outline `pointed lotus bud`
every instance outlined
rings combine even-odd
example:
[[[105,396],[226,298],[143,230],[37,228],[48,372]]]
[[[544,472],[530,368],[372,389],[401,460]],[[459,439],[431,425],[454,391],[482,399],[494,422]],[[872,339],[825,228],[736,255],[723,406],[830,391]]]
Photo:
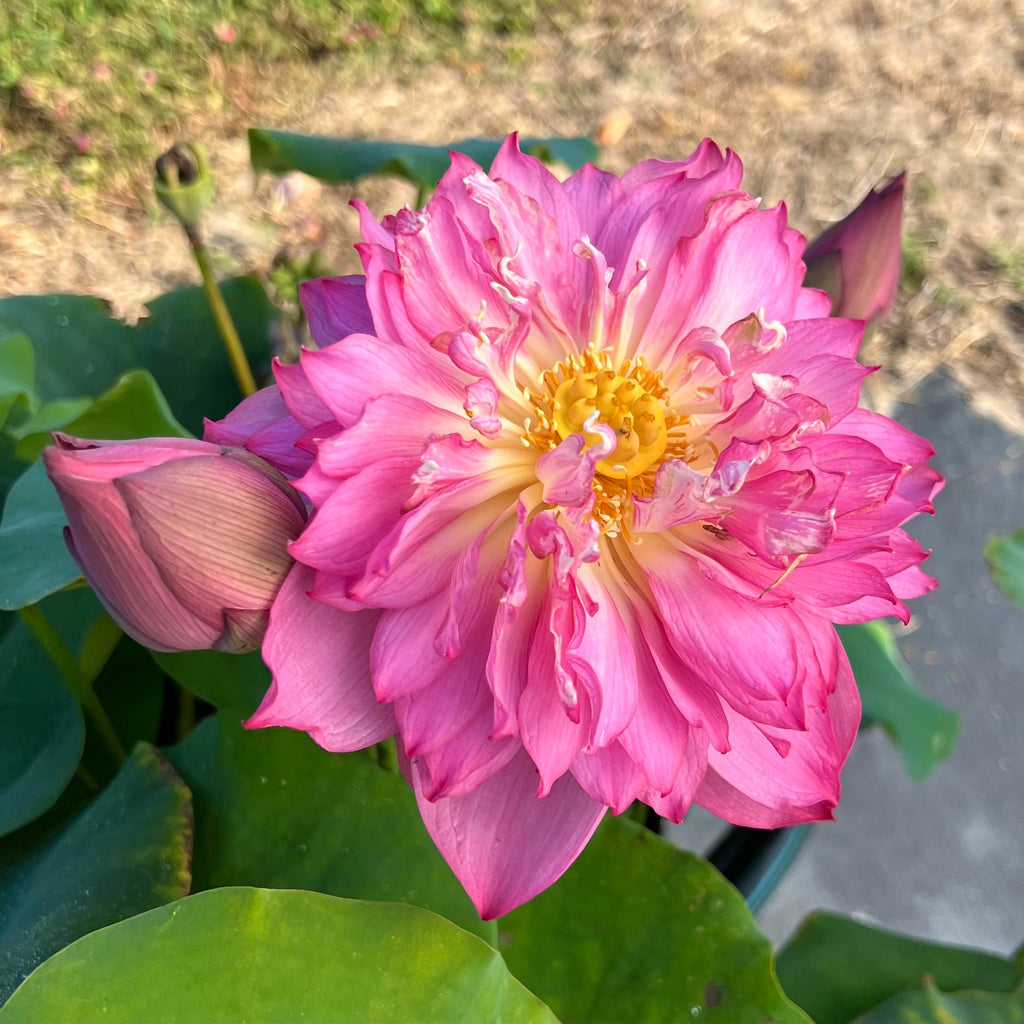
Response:
[[[901,270],[901,234],[905,173],[901,173],[880,191],[872,190],[852,213],[829,228],[808,247],[805,256],[807,267],[806,285],[823,289],[833,300],[832,315],[875,321],[887,314],[897,292]]]
[[[199,143],[177,143],[155,161],[154,189],[159,200],[178,220],[185,227],[196,226],[203,212],[213,200],[215,185],[205,149]]]
[[[189,439],[160,438],[131,441],[90,441],[55,433],[55,445],[44,450],[45,467],[64,505],[69,525],[64,535],[71,553],[112,616],[127,633],[146,646],[159,650],[215,649],[241,653],[259,646],[268,621],[269,609],[293,561],[286,547],[303,529],[307,514],[301,500],[282,475],[252,453]]]

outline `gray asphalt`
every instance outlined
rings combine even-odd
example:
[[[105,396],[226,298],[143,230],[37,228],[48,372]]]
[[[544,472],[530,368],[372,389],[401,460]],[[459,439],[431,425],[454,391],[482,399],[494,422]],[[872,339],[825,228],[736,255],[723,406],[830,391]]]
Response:
[[[1024,438],[971,411],[948,376],[936,371],[918,386],[911,402],[896,409],[895,418],[930,439],[938,452],[934,463],[948,480],[936,501],[937,515],[917,519],[907,528],[933,555],[925,565],[941,586],[911,604],[915,616],[898,640],[922,690],[961,715],[961,732],[955,751],[921,784],[909,780],[889,739],[876,728],[862,733],[843,773],[844,793],[834,822],[814,826],[800,855],[759,914],[759,926],[777,943],[783,942],[809,911],[822,908],[855,916],[858,920],[918,937],[1010,954],[1024,939],[1024,635],[1021,611],[993,585],[981,552],[988,537],[1024,527]],[[719,828],[712,816],[697,810],[670,834],[679,844],[705,853]]]

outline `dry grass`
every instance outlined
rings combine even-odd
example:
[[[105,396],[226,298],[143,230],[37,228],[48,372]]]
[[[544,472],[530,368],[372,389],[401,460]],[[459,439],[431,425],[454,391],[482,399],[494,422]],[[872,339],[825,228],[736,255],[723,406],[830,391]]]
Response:
[[[242,60],[210,67],[219,84],[220,105],[185,117],[185,134],[208,143],[218,171],[221,197],[208,229],[224,266],[265,272],[281,247],[320,244],[337,271],[358,269],[350,248],[356,229],[344,189],[313,189],[286,204],[267,181],[255,184],[248,170],[243,128],[255,124],[332,134],[443,142],[469,135],[590,133],[605,126],[604,165],[618,172],[645,156],[679,157],[708,134],[745,157],[748,189],[772,204],[785,198],[795,225],[810,233],[846,212],[871,186],[906,167],[910,177],[906,223],[919,287],[904,294],[887,328],[872,339],[866,357],[887,367],[868,386],[880,407],[903,397],[936,365],[948,366],[978,407],[1020,431],[1022,297],[1022,40],[1017,7],[994,0],[840,0],[826,7],[808,0],[657,0],[641,5],[599,0],[578,20],[542,18],[533,38],[512,44],[472,30],[463,44],[426,64],[394,56],[256,68]],[[9,293],[61,290],[92,291],[130,313],[147,298],[194,277],[174,226],[155,216],[127,179],[114,192],[67,183],[55,193],[52,173],[13,163],[0,169],[0,288]],[[376,181],[359,190],[382,212],[413,199],[402,183]],[[154,153],[173,140],[154,135]]]

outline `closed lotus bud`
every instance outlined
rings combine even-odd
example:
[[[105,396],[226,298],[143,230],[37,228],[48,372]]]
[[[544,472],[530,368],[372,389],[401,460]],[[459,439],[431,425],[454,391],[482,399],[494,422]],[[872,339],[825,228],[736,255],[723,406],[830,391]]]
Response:
[[[805,256],[807,267],[806,285],[826,291],[833,300],[832,315],[874,321],[884,317],[895,298],[901,274],[901,231],[905,178],[902,173],[879,191],[872,190],[852,213],[829,228],[808,247]]]
[[[185,227],[194,227],[214,198],[215,184],[205,149],[197,143],[177,143],[155,161],[154,189],[158,199],[178,220]]]
[[[271,605],[293,561],[286,547],[303,529],[307,512],[298,495],[279,472],[250,452],[189,439],[156,438],[133,441],[90,441],[55,433],[55,445],[42,453],[47,472],[63,503],[69,525],[64,535],[71,553],[113,617],[128,634],[150,648],[167,651],[214,649],[239,653],[258,647],[266,629]]]

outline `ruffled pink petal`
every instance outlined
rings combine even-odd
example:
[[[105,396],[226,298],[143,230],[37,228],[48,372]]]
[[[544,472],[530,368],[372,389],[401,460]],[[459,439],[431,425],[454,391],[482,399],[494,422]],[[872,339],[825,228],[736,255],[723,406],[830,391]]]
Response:
[[[828,293],[816,287],[804,287],[799,292],[792,319],[797,320],[825,318],[829,316],[832,308],[832,301]]]
[[[536,460],[535,473],[544,486],[543,500],[551,505],[578,506],[593,500],[592,486],[597,464],[614,450],[617,442],[613,431],[606,424],[595,424],[594,432],[602,437],[599,444],[588,447],[583,434],[572,434],[553,449],[543,454]]]
[[[642,793],[640,798],[662,817],[677,823],[682,821],[694,800],[707,771],[709,744],[706,733],[698,727],[688,726],[685,731],[683,757],[672,783],[665,789],[651,787]]]
[[[270,622],[263,648],[264,659],[273,673],[273,684],[257,711],[245,723],[248,728],[283,726],[307,731],[319,745],[330,751],[351,751],[365,748],[395,733],[396,726],[391,705],[378,703],[370,681],[369,648],[379,613],[375,611],[341,612],[308,597],[313,581],[313,570],[297,562],[287,578],[271,611]]]
[[[890,459],[908,465],[920,465],[928,461],[936,453],[929,442],[895,421],[868,409],[858,408],[843,418],[842,434],[854,435],[872,443]]]
[[[496,480],[485,475],[453,484],[401,517],[391,532],[380,541],[367,560],[366,573],[351,587],[351,597],[377,607],[403,607],[426,599],[445,585],[462,550],[482,533],[494,528],[512,512],[511,499],[500,477]]]
[[[597,238],[611,214],[623,200],[625,194],[619,178],[612,174],[598,170],[593,164],[586,164],[573,173],[564,183],[565,194],[574,206],[582,234],[592,239]]]
[[[413,214],[396,238],[395,245],[402,277],[405,312],[422,336],[431,339],[467,329],[475,322],[483,307],[484,318],[502,307],[496,303],[492,283],[499,279],[490,266],[490,260],[481,242],[468,236],[455,215],[452,205],[446,198],[438,197],[430,204],[429,210]],[[497,322],[507,327],[507,320],[502,317]]]
[[[562,665],[563,646],[578,626],[571,625],[574,610],[570,602],[558,596],[554,588],[550,586],[528,656],[528,677],[517,710],[518,727],[523,744],[539,772],[537,796],[546,796],[567,770],[587,742],[591,723],[589,696],[586,691],[578,692]]]
[[[277,386],[269,386],[246,398],[220,421],[204,420],[204,441],[215,444],[244,447],[246,439],[277,420],[289,416],[289,412]],[[206,436],[213,432],[216,436]],[[296,425],[297,432],[302,430]]]
[[[491,716],[489,707],[470,719],[458,734],[448,742],[433,750],[424,752],[419,759],[424,771],[423,789],[425,798],[429,800],[463,796],[473,791],[502,768],[522,748],[518,740],[510,737],[495,737],[491,734],[490,723]]]
[[[664,463],[658,470],[651,498],[634,499],[632,532],[636,534],[648,532],[660,532],[669,528],[691,522],[716,520],[722,513],[703,498],[704,476],[698,473],[681,461],[675,460]]]
[[[460,413],[466,384],[455,376],[458,372],[450,363],[364,335],[352,335],[326,349],[315,352],[306,350],[302,354],[302,368],[315,391],[333,416],[345,427],[351,426],[362,414],[367,403],[385,394],[412,395],[436,406]]]
[[[674,785],[685,756],[691,730],[687,721],[669,696],[658,665],[643,639],[639,626],[634,624],[634,647],[638,674],[642,682],[638,689],[635,711],[630,721],[618,737],[618,742],[642,772],[649,787],[659,793],[668,792]]]
[[[588,693],[592,719],[586,752],[606,747],[615,740],[630,723],[636,710],[640,685],[631,638],[611,592],[603,583],[604,574],[590,565],[584,565],[577,571],[577,585],[583,589],[592,605],[582,619],[583,628],[578,638],[574,636],[564,651],[564,664],[573,677],[576,687]]]
[[[546,591],[549,566],[529,553],[526,537],[527,505],[520,499],[517,509],[517,522],[508,544],[506,560],[499,580],[504,592],[497,608],[487,669],[487,679],[494,698],[494,735],[518,736],[517,708],[529,678],[529,661]]]
[[[328,346],[351,334],[374,334],[373,321],[366,299],[365,278],[361,275],[343,277],[327,277],[304,281],[300,287],[300,298],[314,341],[321,347]]]
[[[541,203],[528,192],[521,192],[508,179],[488,177],[481,172],[467,177],[466,184],[468,197],[488,210],[500,258],[498,268],[501,281],[513,295],[529,299],[535,310],[541,312],[556,332],[567,335],[577,328],[580,310],[579,295],[589,291],[585,282],[590,273],[586,263],[574,255],[573,249],[581,234],[575,211],[560,184],[540,162],[519,152],[515,145],[506,144],[494,162],[514,178],[525,179],[532,190],[544,195]]]
[[[681,175],[689,179],[697,179],[702,178],[720,169],[726,161],[734,165],[734,173],[738,176],[733,186],[738,185],[743,170],[738,157],[731,150],[727,150],[724,157],[719,147],[711,139],[705,138],[691,155],[682,161],[667,161],[659,159],[650,159],[639,162],[626,172],[622,179],[623,189],[628,192],[632,192],[640,185],[648,181]]]
[[[401,639],[410,646],[421,644],[420,657],[431,676],[430,683],[396,699],[396,715],[407,753],[417,756],[424,767],[423,794],[429,800],[466,794],[484,782],[514,755],[520,744],[511,738],[496,738],[492,736],[493,700],[486,678],[486,664],[490,649],[490,624],[494,618],[500,590],[496,582],[501,568],[501,545],[494,539],[485,545],[482,538],[468,548],[457,563],[448,593],[423,604],[437,606],[438,613],[424,615],[419,633]],[[386,680],[374,680],[379,694]]]
[[[616,742],[592,753],[581,753],[575,759],[571,767],[572,776],[591,797],[610,808],[613,814],[619,814],[626,810],[646,787],[645,776],[620,744]]]
[[[316,393],[301,364],[285,364],[276,359],[273,368],[276,383],[286,407],[293,418],[307,430],[330,421],[335,421],[332,413]]]
[[[742,716],[730,711],[730,731],[734,738],[732,750],[722,755],[711,749],[707,773],[695,799],[713,813],[733,823],[757,828],[771,828],[830,818],[840,795],[839,772],[854,741],[860,716],[860,699],[846,656],[836,638],[834,642],[836,688],[829,698],[827,708],[811,709],[806,731],[759,729]],[[776,744],[782,737],[786,741],[781,747]]]
[[[392,236],[390,248],[386,249],[379,245],[365,243],[354,246],[362,259],[366,277],[366,288],[367,300],[373,314],[376,338],[408,348],[428,351],[433,338],[423,333],[411,320],[405,307],[402,275],[398,273]]]
[[[431,600],[443,610],[440,624],[428,646],[422,629],[407,640],[421,643],[420,656],[428,667],[438,655],[441,659],[440,669],[429,684],[397,699],[396,712],[406,749],[410,756],[438,748],[464,729],[469,721],[490,709],[491,699],[485,676],[485,667],[490,643],[490,630],[498,600],[497,577],[501,562],[492,559],[485,566],[480,564],[481,537],[468,546],[456,563],[448,591]],[[438,616],[429,612],[423,618],[432,625]]]
[[[219,421],[204,420],[204,441],[222,446],[243,447],[261,457],[290,479],[304,474],[314,461],[311,454],[296,447],[296,443],[306,429],[292,416],[277,387],[272,385],[243,400],[227,417]]]
[[[474,433],[465,417],[409,395],[391,394],[367,402],[360,418],[345,430],[320,443],[317,452],[317,464],[321,471],[339,479],[346,478],[378,461],[394,459],[416,460],[417,466],[426,447],[426,439],[439,434]]]
[[[686,273],[676,278],[675,288],[660,298],[662,302],[673,300],[677,321],[690,327],[707,326],[720,332],[752,312],[764,309],[765,320],[786,322],[791,319],[803,274],[800,252],[802,244],[798,233],[786,227],[786,212],[783,206],[763,211],[752,208],[752,201],[742,201],[733,195],[712,202],[708,209],[706,227],[693,237],[681,239],[678,250],[678,262],[686,268]]]
[[[617,272],[611,285],[615,289],[632,274],[639,259],[655,271],[661,281],[672,278],[671,267],[680,239],[696,236],[704,225],[708,203],[716,196],[731,192],[736,199],[741,195],[735,192],[743,173],[738,159],[732,153],[723,161],[719,153],[716,160],[701,160],[703,166],[648,161],[647,170],[657,172],[644,180],[639,168],[633,168],[636,173],[622,180],[626,198],[609,216],[603,228],[592,240],[605,255]],[[740,209],[748,208],[749,198],[739,200]],[[657,343],[657,336],[652,333],[649,341]]]
[[[422,818],[431,837],[466,890],[483,919],[489,920],[511,911],[556,881],[575,860],[603,818],[606,807],[588,795],[571,776],[562,777],[543,800],[535,797],[538,781],[535,765],[521,752],[475,790],[463,796],[427,801],[422,792],[422,768],[414,762],[409,767]]]
[[[419,458],[389,458],[369,465],[335,486],[302,534],[289,548],[294,558],[322,571],[353,579],[363,574],[367,560],[377,546],[399,523],[402,511],[414,491],[413,475],[419,465]],[[374,494],[374,515],[366,515],[366,494]]]
[[[735,709],[754,721],[786,728],[803,728],[805,717],[804,700],[817,701],[830,684],[828,665],[822,664],[821,636],[811,630],[798,613],[786,607],[767,607],[756,599],[749,599],[711,583],[700,570],[698,562],[682,552],[676,552],[660,537],[647,535],[635,555],[650,586],[672,646],[682,661],[707,681]],[[750,643],[750,637],[757,637],[756,647]]]

